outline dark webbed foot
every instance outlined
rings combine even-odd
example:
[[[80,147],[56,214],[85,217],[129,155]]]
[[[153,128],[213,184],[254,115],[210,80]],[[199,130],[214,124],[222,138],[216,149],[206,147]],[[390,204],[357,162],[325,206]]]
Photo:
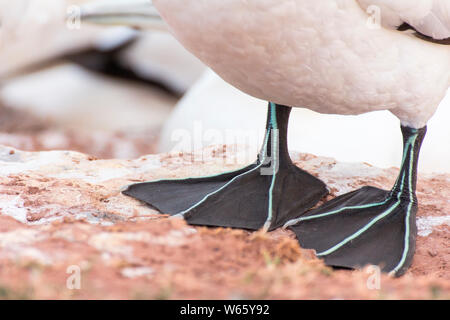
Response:
[[[427,128],[417,130],[406,128],[402,128],[405,146],[402,166],[399,177],[395,185],[391,191],[386,191],[371,187],[365,187],[361,189],[338,197],[320,207],[297,219],[290,221],[286,224],[295,232],[301,245],[306,248],[312,248],[316,250],[317,256],[323,258],[326,264],[338,267],[358,268],[369,264],[378,265],[386,272],[391,272],[398,276],[402,275],[410,266],[415,249],[417,200],[415,193],[417,165],[419,150]]]
[[[269,109],[267,130],[262,150],[256,163],[237,171],[206,177],[175,180],[165,180],[131,185],[123,193],[143,201],[162,212],[168,214],[182,216],[191,224],[199,225],[229,227],[256,230],[263,228],[271,230],[281,226],[289,220],[297,217],[312,207],[327,193],[325,184],[321,181],[294,165],[291,161],[287,149],[287,125],[291,108],[270,104]]]

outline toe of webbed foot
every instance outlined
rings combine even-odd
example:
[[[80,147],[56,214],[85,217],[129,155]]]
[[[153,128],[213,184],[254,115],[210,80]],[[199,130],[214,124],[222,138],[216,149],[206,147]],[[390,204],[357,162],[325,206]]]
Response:
[[[146,203],[163,213],[183,217],[189,224],[196,225],[238,228],[252,230],[258,230],[262,228],[272,230],[283,225],[287,221],[300,215],[315,205],[327,192],[325,184],[313,176],[293,165],[281,168],[274,174],[266,175],[261,173],[262,164],[254,164],[240,170],[208,177],[171,180],[164,180],[135,184],[128,187],[123,193]]]
[[[407,270],[411,263],[415,248],[416,232],[416,225],[415,218],[417,210],[417,203],[413,199],[372,187],[365,187],[333,199],[321,207],[311,211],[299,218],[286,223],[296,234],[302,247],[315,249],[318,257],[323,258],[326,264],[334,267],[359,268],[369,265],[378,265],[382,271],[391,273],[397,276],[401,275]]]

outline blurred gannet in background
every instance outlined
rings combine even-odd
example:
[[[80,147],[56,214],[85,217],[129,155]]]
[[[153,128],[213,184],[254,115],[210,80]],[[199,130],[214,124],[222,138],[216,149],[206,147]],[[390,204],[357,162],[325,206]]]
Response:
[[[64,128],[74,128],[90,131],[125,131],[135,133],[158,129],[167,118],[178,97],[184,93],[201,75],[206,67],[165,31],[154,30],[150,33],[143,33],[130,27],[119,26],[112,28],[79,24],[79,6],[88,1],[82,0],[0,0],[0,103],[10,109],[21,109]]]
[[[359,267],[368,264],[380,265],[384,271],[400,276],[410,267],[415,248],[417,199],[415,194],[419,151],[426,132],[426,125],[443,99],[450,84],[450,2],[446,0],[393,1],[383,0],[325,0],[321,1],[299,0],[210,0],[204,1],[154,0],[153,4],[181,43],[230,84],[255,97],[269,102],[266,131],[262,149],[255,163],[238,171],[207,177],[157,181],[132,185],[123,193],[144,201],[163,212],[183,217],[191,224],[271,230],[283,225],[288,226],[295,232],[301,245],[314,250],[329,265],[341,267]],[[316,112],[328,114],[354,115],[380,110],[388,110],[400,119],[404,146],[402,163],[397,181],[390,191],[366,187],[338,197],[319,208],[306,212],[326,194],[325,184],[293,165],[287,151],[287,126],[291,107],[304,107]],[[117,16],[121,22],[139,23],[127,13],[128,20],[123,18],[123,4],[104,11],[110,22]],[[89,12],[84,18],[95,22],[105,8],[97,7],[95,14]],[[379,12],[381,20],[379,25],[370,23],[369,11]]]
[[[56,61],[65,60],[75,62],[93,71],[105,71],[108,75],[106,68],[113,63],[116,68],[128,69],[129,77],[132,73],[144,80],[159,82],[177,94],[183,94],[201,74],[204,70],[202,64],[190,54],[170,35],[166,31],[154,30],[150,33],[143,34],[132,28],[120,26],[113,28],[104,28],[85,25],[81,26],[77,21],[79,6],[88,1],[84,0],[18,0],[14,1],[0,0],[0,63],[0,80],[5,81],[23,74],[35,71],[47,67]],[[66,20],[67,15],[70,19]],[[118,61],[109,61],[113,59]]]

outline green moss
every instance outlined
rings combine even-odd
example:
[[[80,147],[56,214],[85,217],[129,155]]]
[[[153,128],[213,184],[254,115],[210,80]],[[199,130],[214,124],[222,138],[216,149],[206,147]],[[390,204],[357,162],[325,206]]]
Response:
[[[32,288],[28,288],[23,290],[15,290],[9,287],[0,285],[0,300],[29,300],[33,298],[33,292],[34,292]]]
[[[154,296],[154,299],[157,300],[168,300],[171,298],[172,294],[172,290],[171,286],[166,286],[161,288],[160,288],[159,292]]]

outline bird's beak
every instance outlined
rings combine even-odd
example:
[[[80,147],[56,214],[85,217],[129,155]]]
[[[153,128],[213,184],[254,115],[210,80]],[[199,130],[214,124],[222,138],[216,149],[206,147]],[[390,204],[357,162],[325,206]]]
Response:
[[[87,22],[96,24],[129,26],[138,29],[166,29],[165,25],[157,11],[153,6],[151,0],[101,0],[85,4],[80,7],[80,18],[81,22]]]

